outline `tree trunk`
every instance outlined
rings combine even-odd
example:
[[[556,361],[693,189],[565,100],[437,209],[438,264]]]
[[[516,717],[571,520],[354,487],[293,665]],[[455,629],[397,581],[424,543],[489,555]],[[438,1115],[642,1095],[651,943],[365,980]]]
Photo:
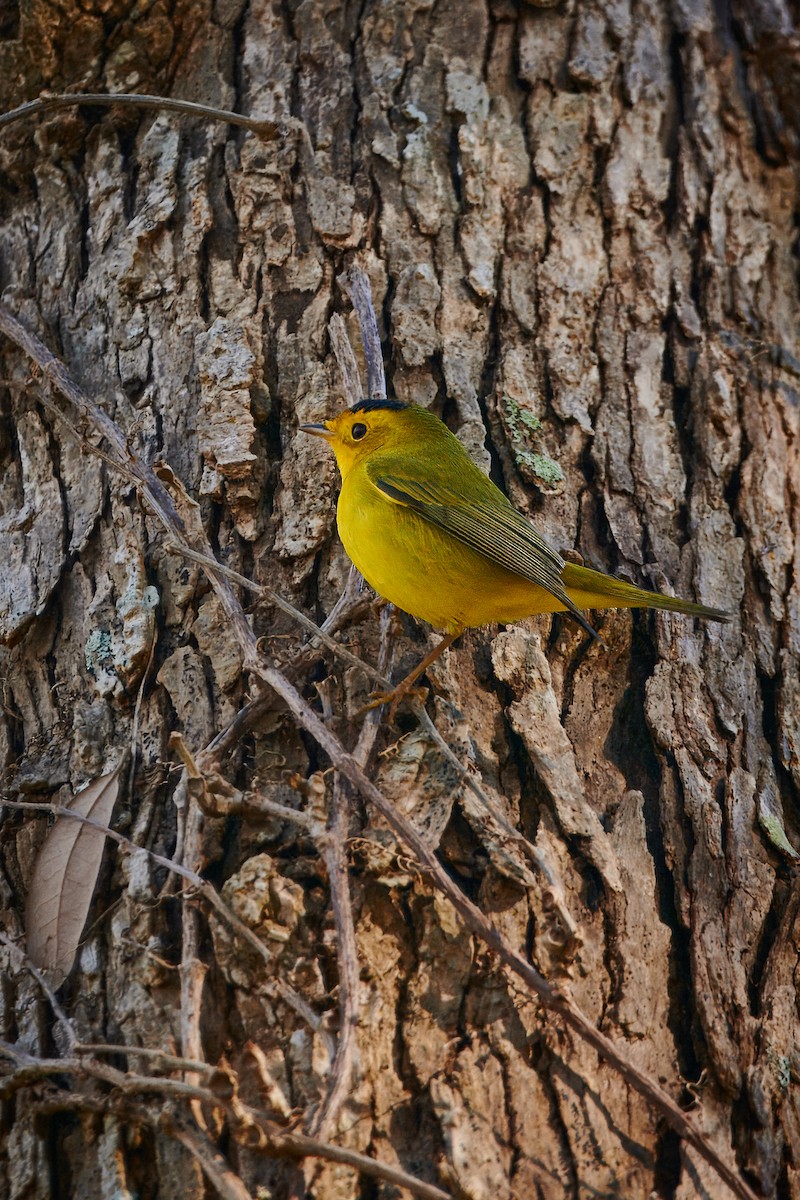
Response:
[[[714,1150],[760,1195],[799,1198],[796,808],[800,786],[800,498],[796,244],[800,44],[782,0],[743,4],[600,0],[541,7],[512,0],[388,0],[357,5],[228,0],[93,4],[6,4],[0,22],[0,91],[5,111],[45,91],[143,92],[197,101],[275,122],[266,135],[169,112],[83,106],[30,117],[0,130],[0,277],[6,309],[54,353],[94,406],[112,418],[136,460],[154,466],[189,530],[204,530],[220,562],[277,591],[320,624],[348,588],[341,645],[397,679],[432,646],[430,630],[360,603],[335,529],[336,469],[326,447],[297,430],[348,403],[327,327],[336,312],[360,345],[341,272],[356,261],[370,278],[392,395],[436,410],[556,549],[637,582],[733,611],[729,626],[645,611],[593,614],[602,644],[560,616],[468,632],[429,673],[429,712],[481,795],[469,787],[410,707],[393,727],[359,714],[373,684],[361,670],[334,657],[264,597],[240,592],[265,661],[277,664],[398,810],[417,823],[456,883],[625,1056],[687,1110]],[[23,957],[26,898],[47,822],[7,806],[2,822],[3,1043],[8,1071],[0,1148],[0,1194],[11,1197],[400,1196],[409,1190],[320,1157],[266,1153],[241,1112],[75,1068],[75,1042],[156,1049],[223,1067],[226,1087],[288,1134],[304,1131],[469,1198],[729,1195],[718,1174],[622,1076],[485,948],[381,816],[331,771],[327,755],[281,699],[262,692],[224,603],[199,564],[171,548],[140,481],[108,464],[109,438],[62,398],[14,341],[1,338],[0,618],[3,641],[0,740],[7,800],[56,804],[121,766],[113,826],[134,843],[203,877],[265,948],[261,955],[193,883],[147,855],[108,844],[74,968],[51,998]],[[143,1055],[94,1052],[92,1060],[135,1076],[222,1086]],[[252,808],[265,800],[316,815],[314,826]],[[203,748],[229,728],[213,774]],[[258,695],[257,723],[230,724]],[[173,732],[198,768],[181,769]],[[532,846],[503,831],[497,809]]]

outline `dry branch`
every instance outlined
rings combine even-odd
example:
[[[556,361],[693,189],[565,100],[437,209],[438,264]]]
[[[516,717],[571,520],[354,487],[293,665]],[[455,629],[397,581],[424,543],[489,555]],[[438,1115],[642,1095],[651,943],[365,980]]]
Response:
[[[61,1090],[59,1107],[74,1109],[88,1108],[100,1112],[113,1110],[119,1097],[129,1100],[143,1095],[159,1097],[164,1101],[192,1100],[210,1108],[222,1110],[228,1115],[233,1132],[249,1149],[292,1158],[315,1157],[347,1165],[364,1174],[407,1189],[424,1200],[450,1200],[449,1194],[398,1169],[361,1154],[279,1127],[267,1114],[242,1103],[234,1090],[230,1096],[225,1089],[214,1090],[162,1076],[141,1075],[122,1071],[86,1057],[46,1059],[27,1054],[6,1042],[0,1041],[0,1057],[14,1064],[14,1069],[0,1076],[0,1095],[6,1097],[54,1077],[73,1076],[76,1081],[94,1080],[111,1088],[113,1092],[101,1098],[76,1090]],[[176,1123],[182,1119],[167,1108],[162,1116],[160,1106],[150,1104],[145,1108],[128,1108],[124,1114],[129,1120],[153,1127],[164,1123],[168,1132],[176,1136]],[[201,1159],[215,1168],[206,1173],[215,1187],[222,1176],[231,1180],[237,1178],[207,1139],[202,1139],[205,1152]],[[203,1138],[194,1125],[182,1125],[192,1138]]]
[[[143,94],[66,93],[66,94],[46,95],[25,103],[0,115],[0,129],[43,113],[84,106],[93,107],[130,107],[146,110],[165,111],[202,119],[218,121],[248,130],[266,139],[273,140],[286,135],[286,131],[300,126],[299,122],[277,122],[267,119],[249,117],[216,107],[174,98]]]
[[[367,370],[367,390],[369,398],[385,398],[387,394],[385,372],[378,328],[373,305],[369,281],[364,271],[358,265],[352,265],[337,280],[346,292],[356,313],[361,331],[365,362]]]

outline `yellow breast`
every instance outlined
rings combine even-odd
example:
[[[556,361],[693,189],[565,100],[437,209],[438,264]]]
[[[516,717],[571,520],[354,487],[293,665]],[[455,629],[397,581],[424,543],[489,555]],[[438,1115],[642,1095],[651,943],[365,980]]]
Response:
[[[368,479],[365,471],[356,467],[345,476],[336,513],[339,533],[347,554],[377,593],[405,611],[449,633],[494,622],[511,622],[539,611],[553,611],[553,598],[530,582],[496,564],[404,506],[385,498]]]

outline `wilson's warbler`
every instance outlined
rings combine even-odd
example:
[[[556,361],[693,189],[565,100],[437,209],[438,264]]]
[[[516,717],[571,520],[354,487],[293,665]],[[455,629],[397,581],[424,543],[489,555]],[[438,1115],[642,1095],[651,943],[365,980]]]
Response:
[[[537,613],[567,610],[591,635],[598,636],[580,612],[581,608],[642,607],[664,609],[724,622],[730,619],[727,613],[685,600],[647,591],[598,571],[563,560],[472,461],[459,441],[432,412],[390,400],[365,400],[320,425],[302,425],[301,430],[327,439],[334,452],[343,481],[336,514],[339,534],[350,559],[377,592],[403,610],[445,631],[446,637],[393,692],[394,707],[422,672],[466,627],[512,622]]]

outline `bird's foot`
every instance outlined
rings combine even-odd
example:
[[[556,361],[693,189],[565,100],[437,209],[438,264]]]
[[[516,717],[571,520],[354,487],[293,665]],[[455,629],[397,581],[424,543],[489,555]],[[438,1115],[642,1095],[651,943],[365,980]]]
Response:
[[[424,704],[428,695],[428,689],[424,687],[413,687],[414,679],[402,680],[392,691],[371,693],[369,702],[359,709],[357,715],[362,716],[369,712],[384,705],[389,704],[388,721],[393,724],[399,705],[408,697],[418,699]]]
[[[373,696],[370,703],[360,712],[365,712],[390,702],[389,718],[390,724],[394,720],[399,704],[410,695],[420,698],[424,701],[427,697],[427,689],[414,687],[415,682],[424,674],[427,669],[458,636],[460,630],[454,633],[445,635],[441,641],[437,644],[409,674],[389,692]]]

